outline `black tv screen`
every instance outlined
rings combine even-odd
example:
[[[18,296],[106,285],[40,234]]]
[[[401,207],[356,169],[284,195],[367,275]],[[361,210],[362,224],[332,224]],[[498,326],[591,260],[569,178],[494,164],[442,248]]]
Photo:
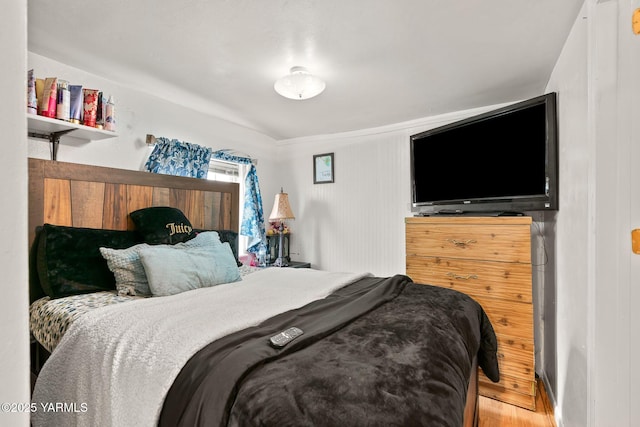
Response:
[[[544,95],[414,135],[410,139],[412,198],[412,210],[419,213],[520,212],[558,209],[558,179],[556,93]]]

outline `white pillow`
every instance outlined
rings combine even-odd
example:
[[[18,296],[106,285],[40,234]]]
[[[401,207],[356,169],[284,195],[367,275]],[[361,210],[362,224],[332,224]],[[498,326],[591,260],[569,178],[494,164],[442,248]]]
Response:
[[[141,261],[144,267],[151,292],[153,296],[167,296],[194,289],[238,281],[242,278],[229,244],[225,243],[213,246],[180,248],[175,246],[159,245],[140,248],[139,253]]]
[[[143,265],[141,263],[138,251],[141,248],[151,246],[145,243],[143,243],[124,249],[115,249],[103,247],[99,248],[101,254],[106,261],[109,268],[115,276],[116,286],[119,295],[151,295],[151,293]]]

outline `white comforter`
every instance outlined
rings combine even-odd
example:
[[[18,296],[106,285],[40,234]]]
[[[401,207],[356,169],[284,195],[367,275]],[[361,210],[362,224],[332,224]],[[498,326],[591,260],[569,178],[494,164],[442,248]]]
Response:
[[[101,308],[82,316],[73,323],[41,371],[32,397],[37,409],[32,415],[33,426],[155,426],[166,394],[181,369],[191,356],[210,342],[227,334],[255,325],[281,312],[300,307],[314,300],[325,297],[335,290],[368,274],[335,273],[309,269],[269,268],[247,276],[239,282],[190,291],[167,297],[150,298]]]

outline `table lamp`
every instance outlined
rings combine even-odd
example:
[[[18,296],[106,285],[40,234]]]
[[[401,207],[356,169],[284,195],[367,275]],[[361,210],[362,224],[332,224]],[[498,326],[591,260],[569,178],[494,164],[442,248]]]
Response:
[[[295,219],[288,200],[288,194],[283,192],[281,187],[281,192],[275,195],[274,205],[271,213],[269,217],[269,221],[279,221],[279,225],[278,230],[279,234],[278,257],[273,265],[277,267],[284,267],[289,266],[283,256],[283,240],[284,220],[289,219]]]

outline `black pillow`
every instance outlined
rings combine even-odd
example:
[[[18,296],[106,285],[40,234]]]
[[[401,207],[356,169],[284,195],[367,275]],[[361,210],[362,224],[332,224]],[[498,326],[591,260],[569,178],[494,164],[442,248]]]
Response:
[[[181,210],[171,207],[159,206],[140,209],[130,213],[130,216],[135,226],[143,241],[148,244],[174,244],[187,241],[196,236],[191,224]]]
[[[239,267],[243,265],[239,260],[238,253],[238,243],[237,239],[238,237],[238,233],[232,230],[212,230],[194,229],[194,234],[196,235],[199,233],[209,231],[215,231],[218,233],[221,242],[228,242],[231,247],[236,262]]]
[[[38,251],[39,238],[42,233],[43,226],[36,226],[34,239],[30,248],[29,249],[29,285],[30,303],[46,295],[43,290],[38,275],[38,267],[37,263],[38,259],[37,255]]]
[[[53,299],[73,295],[115,289],[115,279],[106,262],[99,251],[99,247],[108,247],[118,249],[124,249],[139,243],[136,232],[130,231],[121,231],[61,226],[45,224],[39,234],[36,258],[36,266],[41,286],[44,292]]]

